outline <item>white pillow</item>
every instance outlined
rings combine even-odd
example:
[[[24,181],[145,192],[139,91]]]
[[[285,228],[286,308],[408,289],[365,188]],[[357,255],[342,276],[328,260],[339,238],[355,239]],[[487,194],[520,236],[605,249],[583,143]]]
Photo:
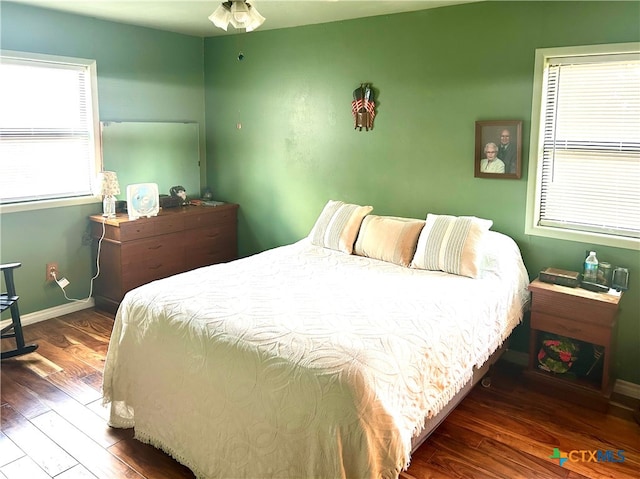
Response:
[[[364,217],[373,210],[373,206],[363,206],[352,204],[348,204],[341,201],[329,200],[322,211],[309,235],[310,240],[312,244],[330,249],[341,251],[348,254],[352,254],[354,244],[356,240],[360,226]]]
[[[458,275],[474,278],[478,277],[482,256],[482,239],[493,223],[491,220],[482,219],[474,217],[458,217],[454,216],[427,214],[426,223],[419,237],[415,255],[411,264],[411,268],[430,270],[438,270]]]

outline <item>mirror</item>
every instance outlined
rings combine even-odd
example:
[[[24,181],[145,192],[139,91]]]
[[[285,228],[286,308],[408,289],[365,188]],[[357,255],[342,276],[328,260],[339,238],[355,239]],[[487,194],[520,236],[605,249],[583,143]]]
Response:
[[[121,193],[117,198],[126,200],[126,188],[128,184],[145,183],[157,183],[160,194],[169,194],[171,186],[180,185],[184,187],[189,197],[198,198],[201,192],[200,175],[199,126],[197,122],[127,122],[101,121],[103,160],[104,170],[115,171],[117,174]]]

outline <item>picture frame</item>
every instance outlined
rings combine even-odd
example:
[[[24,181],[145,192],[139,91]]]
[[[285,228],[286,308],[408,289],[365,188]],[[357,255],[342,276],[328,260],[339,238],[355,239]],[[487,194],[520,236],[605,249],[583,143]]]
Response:
[[[522,120],[491,120],[489,121],[475,121],[475,147],[474,176],[480,178],[513,179],[520,179],[522,172]]]

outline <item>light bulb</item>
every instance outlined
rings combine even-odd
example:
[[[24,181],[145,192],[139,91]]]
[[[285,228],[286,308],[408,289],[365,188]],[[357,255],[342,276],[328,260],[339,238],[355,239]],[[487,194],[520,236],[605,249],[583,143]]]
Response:
[[[244,1],[233,1],[231,8],[231,13],[233,17],[236,21],[241,24],[245,24],[249,19],[249,9]]]

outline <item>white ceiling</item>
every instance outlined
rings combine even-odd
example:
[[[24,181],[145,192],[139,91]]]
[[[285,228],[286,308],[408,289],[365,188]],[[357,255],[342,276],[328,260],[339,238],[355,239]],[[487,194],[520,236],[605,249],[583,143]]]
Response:
[[[229,26],[228,33],[215,27],[207,18],[223,0],[86,0],[82,1],[64,0],[11,0],[11,1],[108,20],[153,28],[196,36],[204,37],[244,33]],[[408,0],[410,1],[353,0],[248,0],[267,20],[258,30],[280,29],[297,26],[427,9],[450,5],[474,2],[483,0]]]

